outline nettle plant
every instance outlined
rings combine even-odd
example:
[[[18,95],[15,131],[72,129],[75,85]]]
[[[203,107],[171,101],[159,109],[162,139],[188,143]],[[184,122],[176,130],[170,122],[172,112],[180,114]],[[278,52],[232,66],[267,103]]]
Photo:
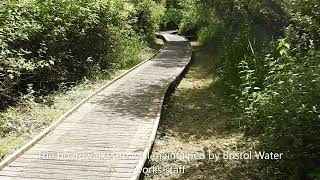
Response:
[[[265,150],[276,151],[285,153],[286,157],[282,163],[274,162],[265,162],[268,167],[281,173],[288,172],[294,167],[295,176],[300,176],[299,172],[308,171],[313,168],[315,156],[319,157],[319,153],[309,156],[314,151],[319,149],[319,137],[315,134],[319,133],[319,129],[316,124],[320,123],[319,109],[319,94],[314,90],[320,86],[316,85],[319,77],[314,74],[320,70],[316,70],[312,59],[317,55],[312,43],[310,43],[308,55],[302,62],[296,55],[296,49],[292,48],[287,39],[279,39],[275,44],[275,55],[267,54],[264,59],[259,59],[251,58],[249,61],[259,60],[264,62],[264,78],[261,87],[257,86],[258,75],[263,72],[257,72],[255,68],[248,63],[248,58],[245,59],[238,65],[241,70],[241,83],[240,87],[242,90],[239,96],[239,106],[243,115],[238,118],[240,126],[245,128],[247,133],[259,136],[261,142],[260,146]]]

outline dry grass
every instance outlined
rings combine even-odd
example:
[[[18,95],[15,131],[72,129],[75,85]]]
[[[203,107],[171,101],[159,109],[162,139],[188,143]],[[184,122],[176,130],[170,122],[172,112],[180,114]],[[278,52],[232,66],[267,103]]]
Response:
[[[84,82],[66,91],[56,93],[50,96],[50,100],[53,104],[48,105],[32,101],[26,102],[17,106],[8,108],[5,112],[1,113],[6,117],[6,122],[11,128],[11,132],[0,138],[0,158],[6,155],[11,153],[29,140],[52,123],[53,121],[58,119],[62,114],[72,107],[77,103],[107,82],[107,80],[98,80],[100,81]]]
[[[216,162],[207,158],[209,152],[216,154],[222,154],[223,152],[234,153],[250,152],[254,147],[254,142],[246,139],[241,131],[230,122],[230,104],[224,94],[222,88],[220,88],[220,78],[213,72],[214,62],[212,51],[206,49],[197,51],[195,55],[194,61],[185,77],[181,82],[165,107],[161,119],[156,141],[152,152],[153,156],[149,161],[147,167],[172,168],[177,168],[185,166],[185,172],[176,174],[164,173],[147,173],[144,179],[242,179],[250,179],[250,174],[255,173],[252,169],[253,162],[246,160],[223,160],[221,159]],[[163,159],[159,158],[159,154],[201,154],[206,155],[206,159],[196,159],[198,158],[188,159],[179,158]]]

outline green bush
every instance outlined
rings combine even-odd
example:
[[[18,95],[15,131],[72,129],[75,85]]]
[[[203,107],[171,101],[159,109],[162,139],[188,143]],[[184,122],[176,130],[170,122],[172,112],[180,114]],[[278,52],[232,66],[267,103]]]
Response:
[[[158,2],[151,0],[142,0],[138,1],[134,1],[136,8],[135,16],[136,16],[135,28],[134,29],[141,34],[142,34],[147,43],[152,43],[155,37],[154,33],[159,29],[160,19],[164,12],[164,8],[162,4],[162,2]]]
[[[320,25],[311,21],[317,18],[318,14],[303,13],[299,6],[304,8],[309,5],[316,2],[309,1],[299,5],[299,3],[290,8],[299,10],[293,11],[289,11],[292,24],[288,26],[284,26],[284,38],[272,42],[273,46],[269,50],[265,49],[250,57],[241,61],[240,65],[241,71],[241,93],[238,97],[239,104],[238,111],[243,115],[238,118],[242,127],[245,127],[248,133],[253,133],[259,135],[261,143],[261,148],[270,151],[284,152],[285,158],[282,162],[265,161],[264,166],[270,169],[264,173],[271,175],[274,178],[291,178],[312,179],[319,175],[320,143],[320,139],[318,135],[320,131],[318,124],[320,123],[319,108],[320,102],[319,63],[320,53],[319,44],[313,43],[318,41],[318,33],[313,26]],[[263,57],[267,50],[271,52]],[[309,21],[305,21],[305,19],[312,19]],[[306,22],[310,24],[306,27]]]
[[[315,0],[292,1],[272,0],[255,1],[217,0],[195,0],[191,2],[192,6],[187,5],[183,14],[180,26],[181,31],[195,30],[199,40],[202,44],[212,46],[213,43],[217,48],[218,54],[215,60],[220,62],[219,71],[223,79],[225,90],[234,101],[234,122],[245,131],[247,135],[256,137],[260,141],[259,150],[284,153],[285,157],[282,161],[261,161],[261,178],[268,177],[272,179],[310,179],[319,178],[320,150],[320,115],[319,111],[320,103],[319,61],[320,57],[320,22],[320,2]]]
[[[160,20],[161,29],[164,30],[176,30],[180,27],[179,26],[182,16],[182,4],[181,0],[167,0],[165,4],[166,4],[166,9],[163,15]]]
[[[92,76],[93,73],[106,72],[113,68],[126,66],[136,60],[138,54],[144,45],[144,41],[153,37],[152,34],[157,28],[161,12],[161,5],[153,1],[146,1],[136,4],[128,1],[108,0],[68,0],[64,1],[58,0],[5,0],[0,7],[0,102],[2,107],[11,102],[19,101],[19,97],[26,92],[28,84],[32,84],[37,93],[49,92],[57,88],[59,84],[63,82],[72,83],[80,81],[87,76]]]
[[[319,71],[317,67],[318,62],[314,60],[319,58],[320,53],[311,48],[308,53],[312,57],[308,57],[307,61],[299,62],[301,57],[293,56],[289,44],[281,40],[278,47],[279,52],[279,58],[275,58],[268,54],[264,59],[256,59],[264,61],[265,67],[268,71],[262,84],[257,86],[258,75],[262,71],[257,71],[244,61],[240,64],[243,69],[241,80],[242,93],[239,97],[239,110],[242,115],[238,120],[241,126],[245,128],[248,133],[260,135],[261,146],[264,150],[276,152],[281,152],[285,154],[285,158],[282,163],[269,161],[263,165],[270,168],[270,172],[264,172],[271,175],[277,174],[274,178],[279,177],[283,178],[294,177],[305,178],[316,169],[320,156],[320,140],[318,135],[320,132],[318,125],[320,122],[319,111],[318,109],[320,100],[319,91],[319,83],[317,75]]]

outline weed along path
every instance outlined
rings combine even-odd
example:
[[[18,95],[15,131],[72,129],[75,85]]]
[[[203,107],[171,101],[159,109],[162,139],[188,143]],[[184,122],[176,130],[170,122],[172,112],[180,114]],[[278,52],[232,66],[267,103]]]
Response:
[[[169,86],[185,69],[191,58],[191,47],[189,42],[181,36],[165,33],[162,35],[166,41],[165,47],[153,58],[138,65],[128,72],[97,91],[94,95],[78,104],[76,108],[70,111],[51,126],[23,147],[0,163],[0,179],[115,179],[138,179],[140,171],[143,167],[154,140],[159,121],[160,114],[164,97]]]

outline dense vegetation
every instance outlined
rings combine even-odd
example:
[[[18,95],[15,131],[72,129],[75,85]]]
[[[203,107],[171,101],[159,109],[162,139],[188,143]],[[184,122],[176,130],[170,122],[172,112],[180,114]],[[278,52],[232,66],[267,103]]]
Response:
[[[320,110],[320,62],[320,2],[316,0],[289,1],[281,0],[264,0],[260,1],[252,0],[247,1],[241,0],[175,0],[170,2],[170,8],[175,8],[179,11],[170,10],[162,20],[164,27],[178,27],[182,33],[188,34],[193,33],[203,45],[216,47],[219,56],[214,60],[219,62],[219,71],[224,83],[224,89],[233,100],[234,123],[245,130],[246,134],[259,139],[260,149],[267,151],[285,153],[285,158],[280,161],[262,161],[261,170],[264,177],[284,179],[292,178],[297,179],[312,179],[320,176]],[[173,15],[178,11],[181,15]]]
[[[106,79],[116,70],[130,67],[140,61],[140,55],[148,46],[152,46],[154,42],[154,33],[158,28],[160,17],[164,11],[163,2],[150,0],[30,0],[2,0],[0,6],[0,138],[1,142],[0,153],[0,158],[22,144],[21,139],[27,139],[50,122],[62,109],[54,103],[59,98],[54,98],[56,93],[82,82],[88,82],[87,79]],[[39,117],[49,121],[40,121],[28,117],[24,117],[23,113],[35,115],[39,112],[31,113],[43,105],[43,110],[52,108],[50,117]],[[30,111],[18,113],[19,109],[30,109]],[[74,100],[83,95],[76,94]],[[9,106],[16,106],[16,110],[8,107]]]
[[[218,70],[224,84],[224,90],[233,101],[234,124],[245,130],[246,135],[259,139],[259,149],[286,154],[282,161],[261,161],[261,176],[280,179],[294,178],[301,179],[320,177],[320,62],[320,2],[316,0],[302,0],[298,1],[274,0],[166,0],[166,13],[162,16],[165,8],[161,0],[15,0],[3,0],[0,6],[0,109],[34,96],[39,101],[46,101],[43,97],[65,84],[73,84],[87,78],[94,78],[108,74],[111,70],[130,66],[136,62],[140,50],[153,41],[154,33],[158,28],[167,29],[179,28],[180,32],[189,35],[195,35],[203,45],[213,47],[218,50],[218,56],[214,60],[219,62]],[[0,112],[0,137],[11,131],[3,122],[6,118]]]
[[[36,95],[44,94],[58,88],[63,83],[76,83],[85,78],[93,77],[100,73],[104,74],[115,68],[120,68],[134,64],[138,54],[145,45],[153,41],[154,33],[158,26],[163,8],[160,4],[152,0],[135,1],[105,0],[69,0],[65,1],[45,0],[4,0],[0,6],[0,108],[19,101],[28,93],[32,92]]]

